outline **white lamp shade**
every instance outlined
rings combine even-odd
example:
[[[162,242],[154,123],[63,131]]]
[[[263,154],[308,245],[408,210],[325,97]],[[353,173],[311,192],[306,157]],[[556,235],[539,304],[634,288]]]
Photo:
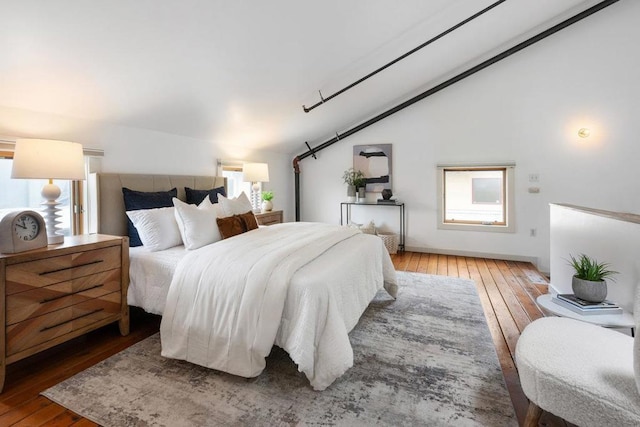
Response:
[[[243,180],[246,182],[269,182],[269,178],[268,163],[245,163],[243,166]]]
[[[83,149],[82,144],[55,140],[31,139],[17,139],[12,164],[11,178],[32,179],[47,179],[80,180],[85,179]]]

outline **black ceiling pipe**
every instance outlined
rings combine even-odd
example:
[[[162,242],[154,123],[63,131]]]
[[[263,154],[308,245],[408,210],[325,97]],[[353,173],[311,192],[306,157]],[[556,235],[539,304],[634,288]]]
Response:
[[[352,88],[389,67],[427,46],[468,23],[506,1],[507,0],[499,0],[480,11],[444,31],[427,41],[377,69],[327,97],[323,97],[320,91],[319,92],[321,100],[309,107],[303,105],[302,107],[305,113],[307,113],[319,106],[327,102]]]
[[[376,116],[340,134],[309,150],[299,155],[294,158],[295,187],[295,205],[296,221],[300,221],[299,180],[300,169],[299,162],[305,158],[322,150],[345,138],[354,134],[401,110],[458,82],[516,53],[577,22],[619,1],[620,0],[605,0],[545,30],[530,38],[459,74],[432,88],[427,90]]]

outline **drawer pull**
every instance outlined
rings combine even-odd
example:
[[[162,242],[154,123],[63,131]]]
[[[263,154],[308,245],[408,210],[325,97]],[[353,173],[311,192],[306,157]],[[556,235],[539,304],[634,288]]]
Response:
[[[78,316],[69,320],[64,321],[57,324],[45,327],[41,329],[40,328],[40,332],[44,332],[51,329],[64,325],[73,321],[76,320],[86,317],[99,312],[104,311],[104,308],[101,308],[94,310],[85,314]]]
[[[78,268],[95,264],[101,263],[104,261],[102,260],[97,260],[83,264],[76,265],[48,271],[43,272],[39,273],[40,276],[45,275],[62,271]]]
[[[91,290],[102,287],[105,285],[103,284],[100,284],[84,289],[73,292],[60,295],[54,297],[46,298],[41,301],[40,300],[40,304],[44,304],[53,301],[73,295]]]

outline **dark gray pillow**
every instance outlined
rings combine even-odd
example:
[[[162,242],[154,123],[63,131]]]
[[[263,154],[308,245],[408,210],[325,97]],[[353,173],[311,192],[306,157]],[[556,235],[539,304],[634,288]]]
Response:
[[[186,197],[186,202],[190,204],[195,204],[199,205],[203,201],[206,196],[209,196],[211,203],[218,203],[218,195],[222,195],[226,197],[226,193],[225,188],[222,186],[208,190],[198,190],[185,187]]]

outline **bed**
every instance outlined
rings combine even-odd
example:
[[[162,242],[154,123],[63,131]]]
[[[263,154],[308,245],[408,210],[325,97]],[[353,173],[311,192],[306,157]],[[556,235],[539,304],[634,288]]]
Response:
[[[178,246],[153,253],[139,247],[130,249],[130,267],[129,304],[163,316],[161,330],[164,356],[184,360],[245,377],[257,377],[265,366],[265,359],[274,344],[283,348],[306,376],[315,390],[323,390],[353,365],[353,354],[348,336],[373,297],[383,287],[394,297],[397,289],[395,271],[381,238],[341,227],[324,224],[286,223],[257,229],[193,250]],[[122,187],[140,191],[161,191],[178,188],[178,198],[184,198],[184,187],[204,190],[226,184],[221,177],[102,174],[92,174],[89,184],[97,196],[95,231],[105,234],[127,235],[127,218],[122,197]]]

